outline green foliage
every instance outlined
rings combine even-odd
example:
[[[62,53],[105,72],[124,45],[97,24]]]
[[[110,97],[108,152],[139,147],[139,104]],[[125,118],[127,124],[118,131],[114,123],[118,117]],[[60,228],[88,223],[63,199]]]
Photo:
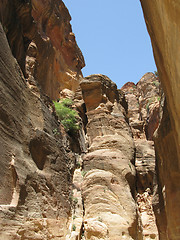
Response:
[[[131,170],[132,172],[132,168],[131,163],[127,164],[129,165],[129,167]]]
[[[66,131],[66,132],[71,133],[76,133],[79,129],[79,125],[77,123],[77,119],[78,115],[76,111],[71,108],[73,103],[71,99],[62,99],[61,101],[57,102],[54,101],[55,111],[56,109],[56,114],[57,114],[59,119],[63,125]]]
[[[81,173],[82,177],[86,177],[85,176],[87,172],[88,171],[82,170]]]
[[[73,203],[75,206],[78,202],[78,198],[74,197],[76,198],[73,197]]]
[[[151,103],[157,101],[155,100],[160,101],[161,99],[161,97],[159,96],[155,97],[152,97],[149,99],[147,104],[146,105],[146,110],[149,111],[149,107]]]
[[[159,77],[159,75],[158,71],[154,71],[154,75],[157,77]]]
[[[75,214],[73,217],[73,221],[74,220],[77,218]]]
[[[81,167],[81,165],[79,161],[76,163],[76,167],[79,168]]]
[[[153,81],[153,84],[157,87],[159,87],[160,83],[157,81]]]
[[[75,231],[76,229],[76,227],[74,223],[72,226],[72,231]]]
[[[61,133],[59,133],[57,128],[54,128],[56,129],[52,129],[54,130],[52,131],[54,135],[59,135]]]
[[[159,95],[157,98],[157,99],[160,103],[161,98]]]

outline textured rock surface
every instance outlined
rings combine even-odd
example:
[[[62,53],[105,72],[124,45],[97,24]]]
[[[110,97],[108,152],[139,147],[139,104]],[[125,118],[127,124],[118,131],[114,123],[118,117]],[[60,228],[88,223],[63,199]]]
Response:
[[[149,1],[141,0],[142,5],[147,26],[151,39],[156,63],[164,92],[167,98],[167,104],[164,109],[164,114],[155,143],[157,151],[157,170],[159,187],[158,189],[159,195],[155,197],[157,215],[159,220],[158,222],[161,238],[162,239],[180,239],[180,214],[179,216],[180,208],[180,185],[179,187],[180,179],[180,112],[179,108],[180,96],[180,78],[179,80],[180,72],[179,40],[180,34],[179,24],[180,12],[180,5],[178,0],[166,1],[157,0]],[[165,212],[166,212],[167,219],[163,214]],[[163,210],[163,205],[166,208]],[[166,224],[166,218],[167,220],[167,227]]]
[[[139,209],[142,224],[143,234],[143,239],[158,239],[158,235],[154,213],[152,208],[153,190],[153,181],[155,174],[155,157],[154,144],[151,140],[154,132],[158,127],[160,115],[159,111],[160,105],[160,95],[161,91],[159,81],[157,77],[152,73],[146,73],[140,80],[136,85],[131,82],[125,84],[122,89],[125,94],[128,103],[128,107],[127,111],[129,119],[129,123],[132,129],[135,146],[136,150],[135,157],[135,164],[137,175],[136,179],[137,199],[138,211]]]
[[[49,1],[38,0],[27,1],[13,0],[15,1],[5,0],[0,4],[0,18],[8,39],[12,52],[28,80],[29,80],[31,84],[34,78],[38,82],[45,93],[52,98],[58,98],[60,90],[67,88],[75,91],[79,85],[79,78],[81,78],[81,68],[85,65],[82,54],[76,43],[75,37],[72,31],[70,23],[71,18],[67,9],[62,1],[51,0]],[[28,48],[32,48],[30,52]],[[32,71],[28,71],[33,69],[33,76]]]
[[[128,114],[130,126],[132,127],[133,133],[133,137],[139,139],[137,138],[152,140],[153,134],[157,128],[159,124],[159,110],[160,96],[161,90],[159,80],[153,73],[146,73],[140,80],[136,85],[131,82],[125,84],[122,89],[125,94],[128,104]]]
[[[179,215],[180,207],[180,191],[179,184],[180,180],[179,163],[180,156],[179,71],[179,64],[178,43],[180,34],[179,27],[179,4],[177,0],[165,1],[156,0],[148,1],[141,0],[147,25],[151,38],[158,70],[167,101],[159,101],[161,92],[158,78],[152,73],[145,74],[138,84],[128,83],[123,87],[127,102],[123,94],[109,78],[103,75],[92,75],[82,80],[81,68],[85,65],[82,54],[77,45],[69,23],[71,19],[68,11],[62,1],[50,0],[29,1],[13,0],[3,0],[0,5],[0,20],[4,28],[0,27],[0,145],[1,162],[0,171],[0,239],[16,239],[64,239],[68,240],[87,239],[158,239],[158,235],[152,205],[152,201],[155,212],[160,239],[180,239],[180,219]],[[74,138],[67,137],[57,120],[50,99],[43,94],[45,93],[51,98],[67,97],[75,99],[75,105],[82,120],[83,127]],[[154,169],[155,161],[152,138],[159,123],[160,115],[162,119],[155,138],[156,156],[156,174]],[[74,163],[77,167],[73,177]],[[160,105],[164,105],[163,110],[159,111]],[[152,187],[154,175],[156,181]],[[73,155],[71,150],[76,151]],[[89,143],[88,152],[86,148]]]
[[[83,166],[85,173],[82,188],[82,193],[85,211],[84,222],[85,238],[90,239],[141,239],[141,232],[138,223],[138,218],[135,200],[135,179],[134,154],[134,145],[130,129],[124,115],[125,111],[120,103],[120,96],[116,86],[110,79],[102,75],[91,75],[81,82],[81,86],[83,94],[83,98],[86,104],[88,121],[87,128],[87,134],[89,142],[89,152],[83,158]]]
[[[0,100],[1,106],[0,123],[0,151],[1,157],[0,180],[0,214],[1,218],[0,223],[0,239],[64,239],[67,229],[67,223],[71,210],[69,197],[71,190],[73,159],[71,152],[67,153],[65,149],[66,147],[63,143],[63,138],[59,129],[59,125],[52,114],[52,108],[49,99],[39,94],[38,89],[35,91],[29,88],[17,63],[12,55],[2,28],[0,25],[0,77],[1,81],[0,88]],[[53,134],[53,129],[57,129],[57,134]]]

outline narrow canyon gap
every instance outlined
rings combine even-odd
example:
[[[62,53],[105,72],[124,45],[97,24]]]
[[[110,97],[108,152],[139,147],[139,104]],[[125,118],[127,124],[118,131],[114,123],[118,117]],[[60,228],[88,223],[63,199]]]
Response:
[[[155,0],[149,1],[141,0],[144,16],[151,39],[159,76],[152,73],[146,73],[137,84],[129,82],[124,85],[121,90],[106,76],[101,74],[94,74],[84,78],[81,71],[85,65],[83,56],[78,46],[70,24],[71,17],[63,1],[51,0],[47,1],[39,0],[24,1],[16,0],[4,0],[0,6],[0,84],[0,167],[0,238],[7,240],[24,240],[28,239],[39,240],[57,240],[104,239],[108,240],[127,239],[157,239],[164,240],[169,239],[176,240],[180,238],[180,189],[179,184],[180,147],[179,78],[180,74],[179,70],[180,58],[178,53],[180,33],[179,28],[180,5],[177,0],[166,1]],[[52,101],[69,97],[73,101],[68,108],[77,112],[76,124],[80,127],[72,133],[65,128]]]

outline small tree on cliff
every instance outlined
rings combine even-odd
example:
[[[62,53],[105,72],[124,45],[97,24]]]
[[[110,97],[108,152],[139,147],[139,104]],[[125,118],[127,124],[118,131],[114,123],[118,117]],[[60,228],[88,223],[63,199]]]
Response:
[[[67,133],[74,134],[79,130],[79,126],[77,122],[78,115],[76,111],[72,109],[73,101],[70,99],[63,99],[58,102],[54,101],[54,105],[55,107],[56,113],[59,119],[63,125]]]

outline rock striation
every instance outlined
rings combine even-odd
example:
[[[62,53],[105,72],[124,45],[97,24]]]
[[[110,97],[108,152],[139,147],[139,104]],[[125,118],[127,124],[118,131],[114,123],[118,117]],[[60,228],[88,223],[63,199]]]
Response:
[[[54,99],[59,98],[59,92],[65,88],[75,91],[79,85],[79,78],[82,78],[81,68],[85,66],[84,59],[75,39],[70,23],[71,18],[67,9],[62,1],[50,0],[52,1],[34,0],[30,1],[10,0],[4,0],[0,7],[0,19],[7,36],[8,41],[13,54],[20,66],[25,76],[32,85],[35,80],[40,85],[42,90],[50,97]]]
[[[157,157],[157,162],[156,164],[158,188],[156,192],[154,207],[156,211],[160,235],[160,239],[180,239],[180,214],[179,216],[180,208],[180,187],[179,185],[180,179],[180,114],[179,107],[180,97],[179,93],[180,89],[179,81],[180,69],[179,71],[180,60],[178,52],[179,46],[179,42],[178,40],[180,35],[179,24],[179,14],[180,10],[179,1],[175,0],[171,1],[163,1],[158,0],[148,1],[141,0],[141,2],[148,31],[150,35],[155,59],[157,65],[158,71],[162,85],[167,101],[166,101],[160,126],[156,135],[155,142]]]
[[[138,225],[138,218],[135,200],[135,177],[134,154],[134,145],[131,131],[125,117],[125,110],[120,103],[121,96],[117,89],[116,85],[107,77],[103,75],[91,75],[79,83],[82,89],[83,97],[86,105],[88,122],[86,127],[88,140],[89,144],[88,153],[83,156],[83,170],[85,174],[82,185],[82,194],[84,206],[84,234],[86,239],[140,239],[141,231]]]
[[[62,1],[50,0],[33,0],[29,1],[13,0],[3,0],[0,6],[0,148],[1,159],[0,170],[0,238],[9,240],[13,239],[54,240],[107,239],[105,240],[130,239],[146,240],[153,239],[180,239],[179,196],[179,182],[180,178],[179,169],[180,150],[179,119],[179,85],[178,81],[179,73],[178,39],[179,34],[179,7],[176,0],[168,1],[153,0],[148,2],[141,0],[146,22],[151,38],[159,76],[152,73],[145,74],[137,84],[130,82],[124,85],[121,90],[105,75],[97,74],[83,78],[81,70],[85,64],[84,59],[73,34],[70,23],[71,18],[67,9]],[[80,129],[74,136],[66,133],[55,112],[52,99],[67,98],[73,99],[74,103],[73,108],[78,111]],[[165,98],[159,80],[160,78],[166,98]]]
[[[143,239],[158,239],[158,233],[154,214],[152,206],[153,198],[153,191],[155,172],[155,158],[154,143],[152,140],[153,134],[157,128],[159,124],[160,114],[160,101],[162,93],[161,87],[159,82],[159,78],[152,73],[146,73],[140,80],[136,85],[131,82],[127,83],[122,87],[122,91],[123,91],[127,100],[128,105],[127,114],[129,118],[129,124],[132,130],[135,147],[135,156],[136,178],[136,188],[137,192],[136,199],[142,225],[143,233]]]
[[[152,73],[146,73],[140,80],[136,85],[133,83],[126,83],[122,88],[126,96],[127,101],[128,105],[128,113],[129,123],[132,128],[134,138],[141,139],[145,138],[149,140],[153,140],[153,135],[159,124],[159,120],[160,96],[162,91],[160,85],[159,78]]]
[[[71,191],[72,181],[73,163],[74,159],[72,153],[68,150],[68,146],[60,130],[59,125],[53,114],[52,103],[48,98],[40,94],[38,90],[34,91],[29,88],[24,78],[20,68],[17,62],[12,55],[5,35],[2,27],[0,24],[0,45],[2,46],[0,50],[0,77],[1,81],[0,88],[1,108],[0,121],[1,163],[0,174],[1,178],[0,195],[0,239],[64,239],[67,229],[67,222],[71,212],[71,202],[69,198]]]

